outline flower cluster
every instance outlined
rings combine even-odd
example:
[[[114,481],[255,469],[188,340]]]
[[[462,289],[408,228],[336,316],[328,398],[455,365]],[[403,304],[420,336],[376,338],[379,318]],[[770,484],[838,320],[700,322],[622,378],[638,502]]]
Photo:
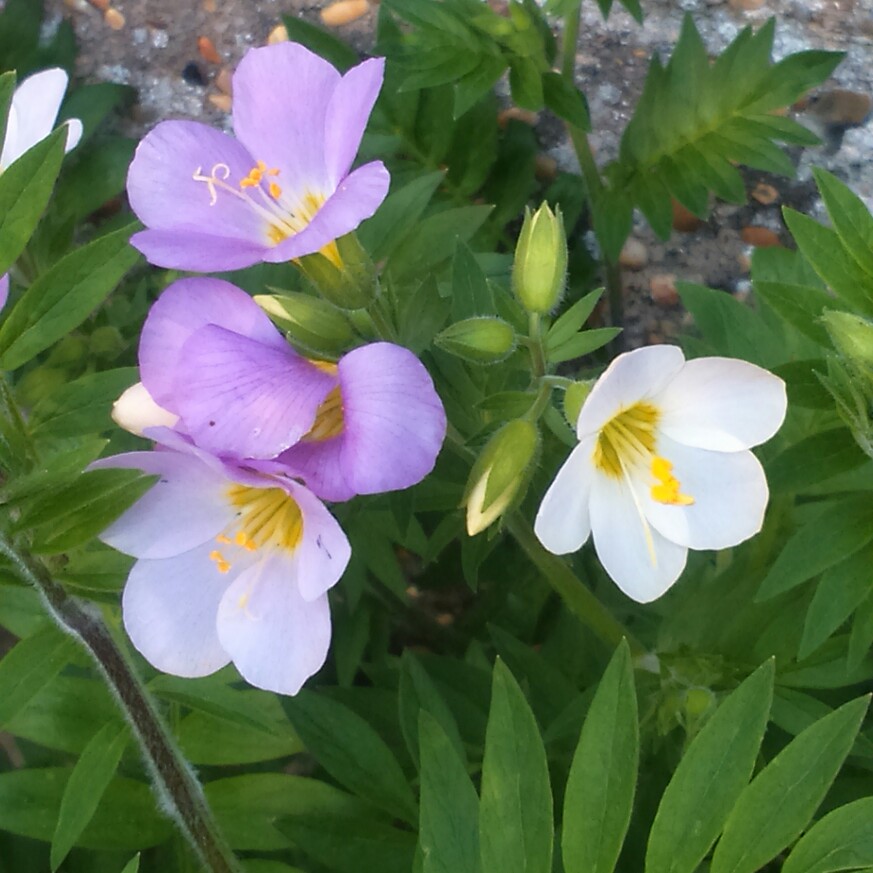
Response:
[[[310,359],[295,352],[250,295],[224,280],[198,277],[174,281],[151,308],[140,336],[139,361],[142,381],[119,398],[112,415],[123,427],[157,442],[156,450],[104,458],[95,466],[136,468],[159,477],[157,484],[101,535],[108,544],[137,558],[123,594],[123,622],[136,648],[158,669],[184,677],[204,676],[232,661],[245,679],[261,688],[293,695],[325,661],[330,639],[329,589],[339,581],[351,556],[348,540],[323,502],[411,487],[432,470],[446,431],[445,413],[426,369],[409,350],[383,341],[357,347],[335,362]],[[153,264],[184,269],[218,271],[265,261],[284,261],[319,251],[335,260],[335,240],[373,213],[387,192],[388,176],[380,162],[349,171],[382,80],[382,60],[365,61],[342,77],[327,63],[298,45],[284,44],[251,50],[243,59],[233,80],[235,139],[199,124],[179,121],[161,122],[140,144],[128,175],[130,204],[147,228],[131,239]]]

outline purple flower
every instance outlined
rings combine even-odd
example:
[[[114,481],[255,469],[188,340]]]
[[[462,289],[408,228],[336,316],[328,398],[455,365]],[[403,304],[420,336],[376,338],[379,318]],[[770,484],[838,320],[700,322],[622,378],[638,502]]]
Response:
[[[7,301],[9,290],[9,276],[8,273],[0,276],[0,311],[4,307]]]
[[[213,272],[245,267],[262,261],[282,262],[321,250],[373,214],[388,192],[389,176],[382,162],[373,162],[349,172],[382,81],[384,60],[371,58],[341,76],[331,65],[298,44],[286,43],[249,50],[233,77],[233,124],[237,139],[194,121],[163,121],[141,141],[128,174],[128,192],[132,208],[148,229],[133,236],[131,241],[153,264],[178,269]]]
[[[261,460],[260,469],[299,476],[322,500],[341,501],[355,496],[405,488],[417,483],[432,470],[445,435],[446,417],[427,370],[409,350],[389,343],[374,343],[351,351],[336,364],[302,358],[285,341],[260,308],[246,293],[221,279],[193,278],[174,282],[153,306],[142,331],[139,356],[144,388],[161,409],[154,423],[165,423],[178,415],[175,429],[212,454],[249,464]],[[135,430],[153,435],[137,410]]]
[[[120,455],[99,461],[93,466],[133,468],[161,476],[157,483],[101,535],[104,542],[138,559],[131,571],[122,598],[124,625],[135,647],[157,670],[184,677],[207,676],[232,661],[246,681],[260,688],[285,694],[296,694],[306,679],[323,666],[329,646],[331,629],[327,591],[340,579],[351,552],[346,536],[322,503],[306,488],[285,478],[257,473],[218,460],[177,440],[183,451],[163,450]]]

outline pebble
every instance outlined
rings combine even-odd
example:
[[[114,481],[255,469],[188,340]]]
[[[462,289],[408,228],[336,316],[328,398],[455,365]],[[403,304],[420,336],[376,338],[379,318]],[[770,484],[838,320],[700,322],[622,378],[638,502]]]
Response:
[[[751,193],[752,198],[764,205],[770,205],[778,201],[779,197],[779,193],[774,186],[764,183],[758,183]]]
[[[757,226],[748,226],[741,229],[740,234],[743,241],[752,246],[760,248],[782,246],[780,236],[774,231],[768,228]]]
[[[619,263],[621,267],[630,270],[642,270],[648,264],[649,258],[648,251],[644,243],[633,237],[629,237],[625,243],[619,256]]]
[[[232,95],[232,72],[229,67],[223,67],[216,76],[215,80],[215,84],[218,89],[225,94]]]
[[[678,292],[676,288],[676,276],[673,274],[659,274],[651,277],[649,285],[650,298],[656,305],[664,307],[669,307],[677,305],[680,300]]]
[[[824,124],[841,127],[856,126],[863,124],[869,119],[873,108],[873,100],[869,94],[843,89],[834,89],[811,96],[808,100],[805,111],[815,117]]]
[[[323,23],[330,27],[336,27],[351,23],[365,15],[369,11],[370,5],[368,0],[338,0],[321,10],[320,16]]]
[[[229,113],[232,107],[232,97],[226,94],[210,94],[208,97],[209,102],[216,108],[222,112]]]
[[[498,124],[501,129],[505,128],[512,119],[534,127],[538,123],[539,116],[537,112],[523,109],[513,106],[502,110],[498,113],[497,120]]]
[[[765,5],[766,0],[728,0],[730,7],[736,11],[753,11],[759,9]]]
[[[104,21],[112,30],[119,31],[125,27],[126,20],[123,14],[114,8],[108,7],[104,14]]]
[[[267,38],[267,45],[273,45],[289,41],[289,35],[286,27],[283,23],[273,28],[270,32]]]
[[[673,198],[672,202],[673,214],[673,229],[683,232],[691,232],[696,230],[705,223],[697,216],[689,210],[677,200]]]
[[[557,161],[549,155],[543,154],[537,154],[535,160],[534,170],[536,178],[541,181],[548,182],[554,180],[557,174]]]
[[[223,61],[210,37],[204,36],[199,36],[197,42],[198,51],[203,59],[210,63],[219,64]]]

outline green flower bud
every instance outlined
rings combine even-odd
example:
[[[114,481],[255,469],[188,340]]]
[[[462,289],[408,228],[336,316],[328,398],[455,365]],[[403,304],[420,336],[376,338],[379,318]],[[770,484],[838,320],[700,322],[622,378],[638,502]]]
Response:
[[[375,298],[377,291],[377,279],[375,266],[353,232],[329,244],[317,253],[302,257],[297,262],[306,276],[324,298],[341,309],[352,310],[364,308]]]
[[[545,202],[534,214],[527,209],[516,249],[512,275],[512,282],[514,293],[525,308],[531,313],[546,314],[557,304],[564,290],[567,268],[567,243],[560,208],[554,214]]]
[[[539,445],[539,432],[535,425],[525,419],[517,419],[507,423],[490,439],[474,465],[468,480],[465,495],[467,531],[470,536],[474,536],[487,528],[523,496],[533,468]]]
[[[107,325],[96,328],[90,336],[89,341],[90,353],[96,357],[112,360],[120,355],[125,346],[124,340],[117,328]]]
[[[710,689],[701,687],[694,687],[688,689],[685,694],[685,703],[684,707],[686,716],[692,719],[697,719],[704,715],[714,708],[716,703],[716,699],[714,694]]]
[[[566,389],[563,403],[564,415],[569,424],[575,429],[582,407],[590,392],[596,380],[588,380],[584,381],[575,382]]]
[[[836,349],[848,362],[862,371],[873,371],[873,323],[864,318],[849,313],[837,311],[827,311],[822,315],[822,319]]]
[[[516,348],[516,340],[513,328],[506,322],[499,318],[482,316],[466,319],[451,325],[440,333],[434,341],[438,347],[449,353],[473,362],[490,364],[503,360]]]
[[[348,347],[354,336],[352,329],[344,314],[326,301],[312,295],[294,292],[287,292],[280,295],[259,295],[253,298],[278,326],[287,331],[291,339],[314,351],[323,352],[339,352]]]

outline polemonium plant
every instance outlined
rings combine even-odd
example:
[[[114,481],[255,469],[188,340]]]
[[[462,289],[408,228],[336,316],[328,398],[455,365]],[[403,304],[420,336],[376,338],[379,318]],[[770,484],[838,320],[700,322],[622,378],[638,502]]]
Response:
[[[591,535],[603,568],[627,595],[642,603],[659,598],[680,577],[689,549],[723,549],[738,544],[760,531],[769,494],[763,468],[749,449],[774,436],[786,414],[786,394],[783,380],[745,361],[712,357],[686,361],[679,347],[660,344],[617,356],[592,389],[575,423],[579,443],[559,471],[540,505],[534,529],[542,544],[554,554],[578,551]]]
[[[366,123],[382,83],[384,60],[367,60],[341,76],[330,64],[298,44],[284,43],[248,51],[233,76],[233,124],[236,138],[196,122],[170,121],[160,123],[139,145],[127,178],[131,207],[147,228],[130,240],[154,265],[209,272],[240,268],[260,262],[282,262],[321,250],[373,214],[388,192],[389,176],[382,162],[371,162],[350,172]]]

